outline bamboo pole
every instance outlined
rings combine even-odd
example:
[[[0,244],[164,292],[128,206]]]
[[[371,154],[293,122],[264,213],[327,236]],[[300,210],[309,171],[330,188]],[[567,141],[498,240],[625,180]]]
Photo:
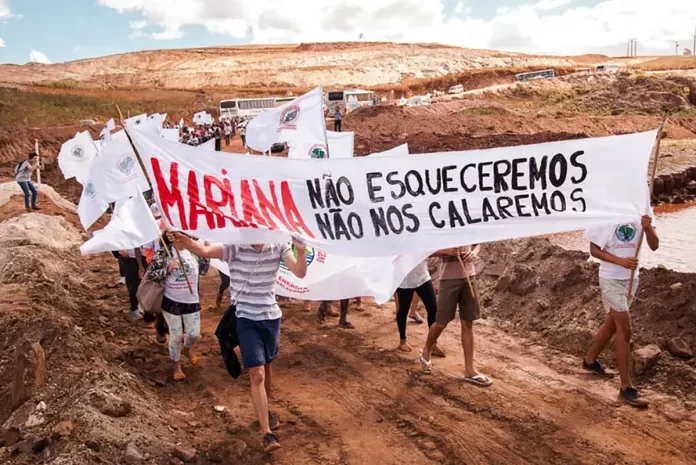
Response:
[[[651,202],[654,185],[654,181],[656,176],[660,149],[663,132],[664,127],[667,121],[667,115],[665,114],[658,131],[657,140],[654,149],[654,158],[650,180],[649,184],[650,200]],[[645,235],[645,231],[641,226],[641,232],[634,259],[638,260],[642,248],[643,240]],[[636,270],[632,270],[629,284],[628,295],[629,301],[633,295],[633,290],[636,272]]]
[[[144,164],[127,130],[124,122],[122,113],[118,105],[114,103],[116,109],[119,117],[119,120],[123,127],[127,137],[136,157],[151,190],[152,188],[152,184]],[[178,261],[187,284],[189,290],[192,295],[194,294],[192,286],[187,273],[179,250],[172,244],[177,256]],[[172,257],[166,245],[164,247],[166,252],[171,259]],[[155,201],[157,202],[161,212],[164,212],[155,195]],[[160,232],[160,239],[164,244],[164,240]]]

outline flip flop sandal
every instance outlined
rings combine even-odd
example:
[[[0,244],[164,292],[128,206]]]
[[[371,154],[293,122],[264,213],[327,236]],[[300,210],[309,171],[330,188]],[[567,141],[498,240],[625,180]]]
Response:
[[[195,357],[189,358],[189,360],[192,366],[196,367],[200,365],[201,357],[199,356],[193,356]]]
[[[346,323],[340,323],[339,326],[340,328],[345,329],[350,329],[348,330],[356,329],[356,328],[353,324],[349,322],[344,322]]]
[[[417,315],[409,315],[409,319],[411,319],[412,320],[414,324],[419,324],[417,325],[423,324],[423,320]]]
[[[432,374],[432,361],[425,360],[423,357],[423,351],[421,348],[420,353],[419,359],[420,367],[420,371],[425,374]]]
[[[186,375],[182,372],[180,373],[175,373],[173,379],[174,377],[174,381],[177,382],[182,381],[186,379]]]
[[[491,386],[493,382],[487,376],[480,374],[478,374],[473,377],[465,377],[463,380],[468,383],[481,387],[487,387]]]

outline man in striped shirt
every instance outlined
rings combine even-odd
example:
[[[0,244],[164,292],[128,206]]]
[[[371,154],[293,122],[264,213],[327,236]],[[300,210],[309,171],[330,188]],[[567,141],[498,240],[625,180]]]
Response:
[[[237,323],[236,327],[243,363],[250,373],[252,401],[262,430],[265,451],[270,452],[280,448],[277,436],[271,430],[271,423],[277,424],[277,420],[269,415],[268,400],[271,391],[272,371],[271,363],[278,357],[282,313],[276,301],[275,288],[278,271],[282,261],[289,270],[299,278],[305,278],[307,269],[305,245],[297,240],[293,244],[298,256],[293,253],[293,247],[289,244],[240,245],[201,244],[180,233],[171,233],[170,240],[178,247],[186,249],[199,257],[220,259],[227,262],[229,266],[231,287],[231,303],[236,306]]]

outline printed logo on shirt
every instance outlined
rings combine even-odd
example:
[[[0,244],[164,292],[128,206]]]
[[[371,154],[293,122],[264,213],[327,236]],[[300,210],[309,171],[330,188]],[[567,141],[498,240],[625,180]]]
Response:
[[[288,129],[294,130],[297,126],[297,121],[299,117],[300,111],[300,107],[297,105],[292,105],[287,108],[281,113],[280,122],[280,126],[279,130]]]
[[[85,154],[84,148],[81,146],[74,146],[71,152],[72,156],[78,159],[83,159]]]
[[[619,226],[616,230],[615,234],[618,240],[625,243],[631,242],[636,236],[636,229],[633,225],[629,223],[630,224],[623,224]]]
[[[178,265],[180,266],[176,268],[172,273],[177,282],[182,282],[186,280],[184,273],[181,269],[181,264]],[[185,260],[183,264],[184,266],[186,276],[187,275],[189,274],[191,270],[191,266]]]
[[[96,189],[93,183],[90,182],[85,185],[84,189],[84,193],[86,197],[90,198],[94,198],[96,195]]]
[[[309,153],[310,157],[313,159],[323,159],[327,158],[326,147],[325,145],[321,144],[315,144],[310,148]]]

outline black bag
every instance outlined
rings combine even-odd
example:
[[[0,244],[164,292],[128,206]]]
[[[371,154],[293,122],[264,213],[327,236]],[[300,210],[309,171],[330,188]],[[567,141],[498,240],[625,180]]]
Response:
[[[217,338],[219,343],[223,362],[229,374],[235,379],[239,377],[242,371],[240,363],[234,350],[239,344],[237,336],[236,327],[237,318],[236,315],[236,305],[231,305],[224,314],[215,332]]]

